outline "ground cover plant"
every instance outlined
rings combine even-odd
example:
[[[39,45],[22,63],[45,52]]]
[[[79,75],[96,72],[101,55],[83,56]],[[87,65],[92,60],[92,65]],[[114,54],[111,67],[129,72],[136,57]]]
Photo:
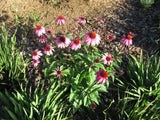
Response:
[[[160,103],[159,104],[160,76],[160,60],[157,55],[150,56],[150,58],[148,55],[146,61],[143,57],[143,53],[141,51],[141,55],[139,59],[131,55],[131,58],[129,58],[128,65],[126,68],[126,73],[116,80],[120,81],[118,82],[118,86],[119,92],[123,92],[124,94],[120,93],[119,100],[122,106],[122,108],[119,115],[119,119],[123,118],[128,119],[158,119],[160,114],[159,107],[158,107]]]
[[[61,87],[55,83],[53,83],[51,87],[50,87],[48,91],[45,91],[44,86],[44,84],[40,85],[40,84],[35,88],[31,86],[28,89],[28,86],[26,84],[25,86],[21,84],[20,86],[20,90],[19,91],[17,90],[13,91],[11,94],[6,90],[4,94],[0,93],[1,98],[3,101],[5,105],[6,106],[3,106],[4,111],[0,114],[2,118],[8,120],[6,119],[21,120],[19,119],[27,120],[31,119],[34,120],[38,120],[55,119],[59,120],[61,119],[65,120],[68,119],[67,114],[68,113],[64,114],[63,113],[67,107],[68,106],[62,106],[65,104],[61,104],[65,101],[65,97],[62,95],[65,93],[66,89],[63,90],[58,92],[58,88]],[[70,111],[67,108],[68,112]]]
[[[26,78],[25,70],[27,66],[28,62],[28,61],[23,59],[23,55],[19,52],[20,47],[18,48],[16,48],[16,36],[15,38],[16,30],[15,33],[14,32],[13,36],[9,37],[9,34],[5,25],[4,23],[0,31],[1,32],[0,39],[1,39],[0,46],[0,77],[1,75],[0,84],[0,89],[3,90],[6,88],[7,88],[11,89],[14,86],[18,86],[16,85],[23,81],[24,82]]]
[[[101,37],[95,32],[89,32],[83,35],[81,32],[86,21],[84,18],[73,19],[73,22],[76,22],[76,26],[72,28],[74,30],[73,34],[66,34],[63,25],[67,20],[63,16],[59,16],[56,23],[62,25],[62,33],[58,36],[54,42],[50,43],[47,40],[47,35],[50,34],[51,30],[46,31],[43,26],[37,26],[36,31],[37,36],[39,36],[39,42],[42,43],[42,49],[37,49],[33,52],[32,57],[33,58],[32,62],[35,67],[41,62],[39,58],[44,56],[46,63],[42,63],[45,65],[44,75],[45,79],[49,79],[52,83],[56,81],[60,84],[62,84],[62,89],[67,87],[69,90],[68,96],[69,102],[72,102],[73,106],[73,112],[75,113],[82,105],[86,107],[90,107],[90,106],[95,104],[99,104],[100,96],[100,92],[106,92],[109,85],[108,77],[113,78],[110,80],[114,81],[114,71],[115,67],[119,68],[118,63],[120,60],[119,56],[120,52],[112,53],[110,51],[102,52],[97,49],[96,45],[100,44]],[[122,40],[125,44],[132,44],[131,39],[134,35],[132,34],[127,36],[131,38],[124,37]],[[110,43],[116,37],[110,34],[107,36]],[[103,20],[97,18],[97,25],[104,22]],[[42,51],[45,51],[43,56]]]
[[[71,27],[73,33],[66,33],[64,27],[67,20],[62,16],[57,16],[57,25],[63,29],[59,33],[52,38],[52,29],[46,30],[48,24],[40,25],[36,22],[36,28],[34,28],[38,45],[36,49],[31,52],[29,60],[32,67],[32,69],[37,69],[43,73],[43,79],[39,82],[37,86],[32,85],[23,75],[25,74],[25,68],[28,63],[24,63],[21,60],[17,66],[24,65],[21,69],[23,74],[18,71],[13,72],[19,76],[14,79],[15,81],[19,80],[19,77],[25,78],[25,82],[19,81],[19,88],[13,86],[14,90],[3,89],[3,92],[0,92],[0,97],[3,102],[2,107],[3,108],[1,117],[4,119],[34,119],[42,120],[51,119],[87,119],[85,118],[94,119],[159,119],[160,110],[159,106],[160,106],[159,98],[160,94],[160,60],[158,55],[145,57],[142,50],[140,58],[137,58],[133,55],[129,55],[130,47],[133,44],[132,39],[134,40],[135,35],[131,32],[126,33],[119,42],[122,44],[125,49],[128,57],[125,61],[123,57],[126,56],[121,50],[113,50],[111,44],[116,38],[113,33],[106,34],[106,30],[100,37],[99,26],[103,26],[105,21],[101,19],[97,18],[93,20],[95,24],[95,30],[84,32],[86,21],[84,17],[71,19],[76,25]],[[8,35],[2,34],[2,39],[8,40]],[[11,51],[12,55],[19,55],[18,49],[16,54]],[[1,47],[3,51],[7,48],[3,46],[7,44],[6,43]],[[16,49],[15,44],[11,44],[12,48]],[[14,85],[14,81],[12,80],[9,84]],[[3,83],[7,84],[7,79],[5,79]],[[44,82],[50,81],[49,85]],[[10,51],[6,56],[10,56]],[[13,61],[12,65],[17,62]],[[109,46],[105,46],[107,42]],[[12,38],[15,38],[15,33]],[[33,28],[29,29],[33,31]],[[15,58],[20,59],[17,56]],[[3,74],[4,69],[2,69]],[[105,50],[101,49],[106,48]],[[22,55],[20,54],[22,59]],[[3,64],[9,63],[7,62]]]

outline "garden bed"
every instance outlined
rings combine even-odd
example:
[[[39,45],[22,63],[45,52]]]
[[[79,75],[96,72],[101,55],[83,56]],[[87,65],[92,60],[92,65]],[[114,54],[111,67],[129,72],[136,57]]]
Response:
[[[140,57],[141,51],[142,50],[145,55],[145,60],[147,61],[146,54],[153,55],[157,53],[157,59],[159,55],[158,51],[160,50],[160,8],[158,5],[154,4],[149,8],[145,10],[140,7],[140,2],[132,0],[98,0],[92,1],[78,0],[80,1],[73,0],[65,1],[65,0],[53,5],[52,3],[47,4],[45,1],[41,2],[34,0],[29,0],[25,1],[21,0],[17,0],[16,2],[4,0],[0,2],[0,10],[1,8],[0,17],[0,25],[3,21],[6,27],[9,32],[7,37],[9,38],[15,34],[16,40],[15,48],[21,47],[19,52],[27,62],[26,71],[26,75],[29,86],[34,86],[33,89],[45,80],[44,93],[47,95],[55,90],[49,89],[53,87],[60,89],[56,82],[55,84],[48,74],[54,63],[57,66],[53,61],[47,57],[43,57],[40,64],[36,67],[33,66],[32,59],[33,52],[37,49],[43,51],[45,47],[45,44],[41,45],[38,41],[39,37],[35,33],[37,26],[45,26],[46,31],[47,30],[51,29],[51,34],[47,34],[48,39],[48,43],[51,43],[56,46],[57,41],[57,37],[64,33],[71,38],[73,30],[70,29],[76,25],[72,19],[84,17],[87,23],[83,24],[79,24],[82,30],[83,28],[82,34],[78,34],[83,41],[83,35],[89,32],[94,31],[101,36],[101,41],[97,48],[85,47],[83,53],[92,51],[88,57],[96,60],[91,54],[98,55],[97,51],[100,50],[100,54],[115,52],[113,60],[117,60],[117,56],[120,54],[118,60],[122,59],[124,63],[120,64],[120,61],[115,62],[115,67],[120,66],[120,69],[116,68],[114,71],[115,76],[120,76],[114,79],[114,75],[110,75],[110,88],[108,88],[108,80],[106,85],[109,92],[105,95],[105,89],[99,90],[99,88],[94,88],[100,91],[94,95],[100,94],[101,100],[99,107],[95,104],[98,100],[92,96],[94,100],[93,104],[92,101],[87,103],[88,97],[84,100],[85,102],[81,108],[77,103],[78,107],[70,110],[69,117],[76,119],[93,119],[92,114],[97,113],[93,116],[100,120],[107,116],[114,119],[130,116],[134,118],[134,114],[130,112],[128,108],[123,111],[122,106],[126,108],[122,101],[126,102],[125,99],[129,99],[132,101],[136,96],[134,101],[147,99],[149,104],[149,102],[158,104],[155,89],[155,94],[149,98],[151,99],[146,98],[149,89],[147,85],[148,83],[138,83],[142,79],[148,79],[147,77],[137,78],[138,79],[137,84],[132,81],[132,77],[127,71],[133,72],[136,77],[137,74],[141,75],[143,67],[138,68],[144,63],[137,62],[135,58],[131,57],[136,63],[128,62],[128,56],[133,55],[137,57],[137,61]],[[61,80],[61,85],[65,83],[67,87],[59,93],[60,95],[69,94],[69,102],[73,101],[74,105],[75,102],[71,96],[77,95],[81,91],[73,92],[74,88],[71,84],[79,84]],[[133,40],[133,45],[126,48],[120,40],[130,34]],[[55,49],[55,54],[60,53],[59,56],[54,56],[56,61],[60,61],[64,58],[58,57],[69,54],[70,50],[59,50]],[[82,62],[79,67],[83,66],[84,67],[88,65],[92,68],[91,61],[84,55],[77,53],[81,58],[74,58],[77,60],[85,59],[89,61],[88,63]],[[57,25],[56,20],[61,15],[67,20],[62,29],[62,25]],[[87,80],[90,76],[87,76],[84,71],[80,71],[81,77],[76,76],[75,80],[78,79],[82,80],[83,79]],[[112,73],[114,68],[106,66],[107,72],[99,70],[104,74],[102,76],[108,77],[108,73]],[[139,101],[134,105],[129,106],[132,107],[138,106],[141,102],[141,108],[146,108],[146,112],[149,109],[145,105],[148,103]],[[60,99],[57,105],[61,105],[61,102],[66,99],[65,95],[61,99],[58,96],[56,91],[53,95],[55,99]],[[107,37],[110,33],[117,37],[111,43]],[[116,111],[119,116],[115,118],[108,110]],[[97,24],[96,22],[97,18],[101,19],[105,22],[100,23],[97,30]],[[34,94],[47,101],[47,99],[37,92],[34,92]],[[140,69],[136,74],[125,66],[131,66],[135,71]],[[79,61],[65,60],[69,65],[71,61],[75,64],[80,62]],[[144,112],[140,109],[136,109],[142,114],[138,114],[139,116],[144,117]],[[67,73],[70,69],[70,65],[65,72],[69,75],[77,69],[75,68],[71,73]],[[133,86],[128,85],[125,80],[128,78]],[[147,113],[157,112],[159,110],[151,107],[152,111]],[[133,87],[138,89],[138,94],[132,91]],[[69,104],[65,104],[65,109],[72,108]],[[120,92],[114,91],[114,89],[119,90],[119,87],[123,87]],[[99,66],[95,66],[94,71],[98,70]],[[156,61],[151,60],[155,65],[155,63],[159,65]],[[67,64],[63,63],[63,67],[66,68]],[[81,102],[81,98],[77,98],[78,102]],[[82,83],[78,85],[83,89]],[[38,97],[30,96],[37,100]],[[140,96],[141,90],[144,96]],[[117,107],[114,109],[109,107],[111,106]],[[83,118],[83,114],[87,114],[88,114]],[[103,97],[103,95],[109,98],[108,99]],[[74,110],[78,113],[73,114]],[[115,85],[117,84],[121,85],[118,87]],[[124,99],[118,98],[118,97],[124,97]],[[131,96],[128,98],[124,95]],[[86,40],[83,44],[87,44]],[[120,55],[122,51],[124,55]],[[126,75],[126,79],[122,77]],[[154,79],[154,75],[150,78]],[[88,89],[92,89],[91,85]],[[51,100],[49,103],[53,105]],[[24,105],[30,103],[28,101]],[[45,106],[44,110],[48,110]],[[34,103],[35,106],[39,103]],[[92,37],[96,35],[89,35]],[[151,71],[153,68],[149,67]],[[105,86],[99,85],[103,88]],[[125,87],[129,89],[124,90]],[[124,91],[126,94],[122,95]],[[34,114],[37,116],[38,112]],[[48,65],[52,66],[47,68]],[[71,65],[74,69],[75,66]],[[128,100],[127,103],[131,104]],[[156,70],[154,74],[157,74]],[[153,87],[153,84],[149,84]],[[11,92],[14,89],[10,89]],[[29,117],[33,117],[31,114]],[[46,62],[47,64],[42,64]],[[134,68],[134,63],[136,67]],[[117,106],[114,103],[118,104]],[[57,62],[58,64],[62,64]],[[98,64],[102,66],[104,65]],[[156,69],[160,69],[155,67]],[[155,80],[157,80],[156,76]],[[56,83],[57,87],[55,87]]]

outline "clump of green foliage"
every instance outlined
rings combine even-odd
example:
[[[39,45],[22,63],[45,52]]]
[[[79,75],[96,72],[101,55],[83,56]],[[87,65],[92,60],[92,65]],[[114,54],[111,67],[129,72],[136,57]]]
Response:
[[[25,61],[22,54],[20,54],[20,48],[17,48],[16,45],[16,33],[17,29],[16,29],[14,34],[10,37],[8,37],[9,35],[7,28],[6,29],[5,24],[3,24],[2,29],[0,31],[0,64],[0,88],[1,90],[5,88],[16,86],[19,83],[25,80],[26,78],[26,68],[28,63],[26,59]]]

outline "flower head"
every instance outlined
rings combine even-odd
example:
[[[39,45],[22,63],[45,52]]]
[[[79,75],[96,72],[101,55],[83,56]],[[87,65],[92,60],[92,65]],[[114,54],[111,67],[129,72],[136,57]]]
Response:
[[[42,26],[37,26],[36,28],[36,32],[35,33],[39,36],[41,36],[46,33],[45,28]]]
[[[65,23],[67,21],[63,16],[59,16],[57,20],[57,24],[61,24],[60,25]]]
[[[96,62],[94,63],[99,63],[101,61],[97,58],[96,57],[94,61]]]
[[[33,59],[35,60],[31,61],[34,66],[34,67],[39,66],[37,65],[41,62],[37,59],[38,60]]]
[[[72,21],[79,22],[79,19],[72,19]]]
[[[121,72],[120,75],[126,74],[125,73],[125,72]]]
[[[118,60],[118,56],[115,56],[115,60]]]
[[[94,32],[89,32],[84,36],[89,36],[85,38],[85,42],[88,46],[89,45],[95,46],[97,44],[98,45],[99,44],[101,39],[99,35]]]
[[[56,77],[61,78],[64,74],[62,72],[62,67],[57,67],[57,68],[54,72],[53,70],[53,75],[58,76]]]
[[[55,50],[54,49],[52,46],[47,45],[44,50],[44,53],[50,56],[51,55],[53,55],[53,52],[51,52]]]
[[[98,106],[94,103],[92,103],[91,106],[92,109],[94,109]]]
[[[108,53],[109,54],[103,55],[103,59],[102,57],[103,60],[101,60],[105,63],[103,64],[108,64],[108,65],[112,64],[113,60],[112,62],[112,55]]]
[[[44,35],[42,35],[39,40],[39,42],[44,43],[48,40],[47,39]]]
[[[71,27],[72,30],[78,30],[78,27]]]
[[[50,29],[46,31],[46,34],[51,34],[52,32],[52,30]]]
[[[70,55],[68,53],[66,56],[66,59],[70,59]]]
[[[96,77],[98,82],[105,83],[108,79],[108,73],[105,71],[101,69],[99,71],[94,74],[98,76]]]
[[[38,60],[40,57],[41,55],[42,57],[42,52],[41,51],[37,51],[39,50],[37,49],[33,52],[32,57],[34,60]]]
[[[131,32],[128,33],[133,37],[135,36],[135,34]]]
[[[113,35],[112,34],[108,34],[107,37],[107,39],[111,41],[117,38]]]
[[[72,40],[71,44],[70,42],[71,49],[76,51],[79,47],[80,50],[81,46],[81,43],[79,39],[75,39],[73,40]]]
[[[80,17],[82,18],[79,18],[79,23],[81,23],[85,24],[86,22],[85,18],[84,17]]]
[[[97,18],[96,20],[101,23],[104,23],[104,21],[100,19]]]
[[[18,12],[18,8],[16,8],[15,11]]]
[[[131,31],[130,34],[122,38],[120,41],[124,43],[123,44],[127,46],[132,45],[132,38],[135,36]]]
[[[63,35],[61,36],[56,38],[56,43],[58,47],[59,48],[63,48],[68,47],[71,41],[70,40],[70,39]]]

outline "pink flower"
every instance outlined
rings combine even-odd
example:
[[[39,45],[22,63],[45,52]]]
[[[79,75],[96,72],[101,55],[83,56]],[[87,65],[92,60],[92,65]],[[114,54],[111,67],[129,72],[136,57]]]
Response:
[[[115,60],[118,60],[118,56],[115,56]]]
[[[39,50],[37,49],[33,52],[32,57],[34,60],[37,60],[41,57],[39,56],[43,56],[42,55],[41,51],[37,51]]]
[[[69,38],[68,38],[63,35],[61,36],[56,38],[56,43],[59,49],[60,48],[64,48],[69,46],[70,42],[71,42]]]
[[[99,71],[94,74],[98,76],[96,78],[98,82],[105,83],[108,79],[108,73],[105,71],[101,69]]]
[[[84,17],[80,17],[82,18],[79,18],[79,23],[81,23],[85,24],[86,22],[85,18]]]
[[[48,56],[53,55],[53,52],[51,52],[55,50],[54,49],[52,46],[47,45],[44,50],[44,53],[48,55]]]
[[[107,37],[107,39],[111,41],[117,38],[113,35],[112,34],[108,34]]]
[[[122,75],[126,73],[124,72],[119,73]]]
[[[130,33],[129,31],[130,35],[126,35],[128,36],[122,38],[120,41],[124,43],[123,44],[127,46],[132,45],[132,39],[135,35],[131,32]]]
[[[46,37],[42,35],[39,40],[39,42],[44,43],[48,40],[47,39]]]
[[[72,40],[71,44],[70,42],[71,49],[76,51],[79,47],[80,50],[81,46],[81,43],[79,39],[75,39],[73,40]]]
[[[89,36],[85,38],[85,42],[88,46],[89,45],[95,46],[96,43],[98,45],[99,44],[101,39],[99,35],[94,32],[89,32],[84,36],[88,35]]]
[[[92,103],[91,106],[92,109],[94,109],[98,106],[94,103]]]
[[[61,24],[60,25],[65,23],[67,21],[63,16],[59,16],[57,20],[57,24]]]
[[[70,59],[70,55],[67,54],[66,57],[66,59]]]
[[[45,35],[45,31],[46,32],[44,27],[42,26],[37,26],[36,28],[36,32],[35,33],[39,36],[43,35],[44,33]]]
[[[52,32],[52,30],[50,28],[47,32],[46,30],[46,34],[51,34]]]
[[[102,57],[103,60],[101,60],[105,63],[103,64],[108,64],[108,65],[112,64],[113,60],[112,62],[112,55],[110,54],[106,54],[108,55],[103,55],[103,59]]]
[[[99,63],[101,61],[97,58],[95,58],[94,62],[97,63]]]
[[[58,76],[56,77],[61,78],[64,74],[62,72],[62,68],[61,67],[57,67],[57,68],[54,72],[53,70],[53,75]]]
[[[100,19],[97,18],[96,20],[99,22],[104,23],[104,21]]]
[[[38,60],[33,59],[35,60],[31,61],[34,66],[34,67],[39,66],[37,65],[41,62],[37,59]]]
[[[79,19],[72,19],[73,21],[78,22],[79,22]]]
[[[78,27],[71,27],[72,30],[78,30]]]
[[[134,33],[130,32],[129,33],[132,37],[132,38],[136,35]]]

